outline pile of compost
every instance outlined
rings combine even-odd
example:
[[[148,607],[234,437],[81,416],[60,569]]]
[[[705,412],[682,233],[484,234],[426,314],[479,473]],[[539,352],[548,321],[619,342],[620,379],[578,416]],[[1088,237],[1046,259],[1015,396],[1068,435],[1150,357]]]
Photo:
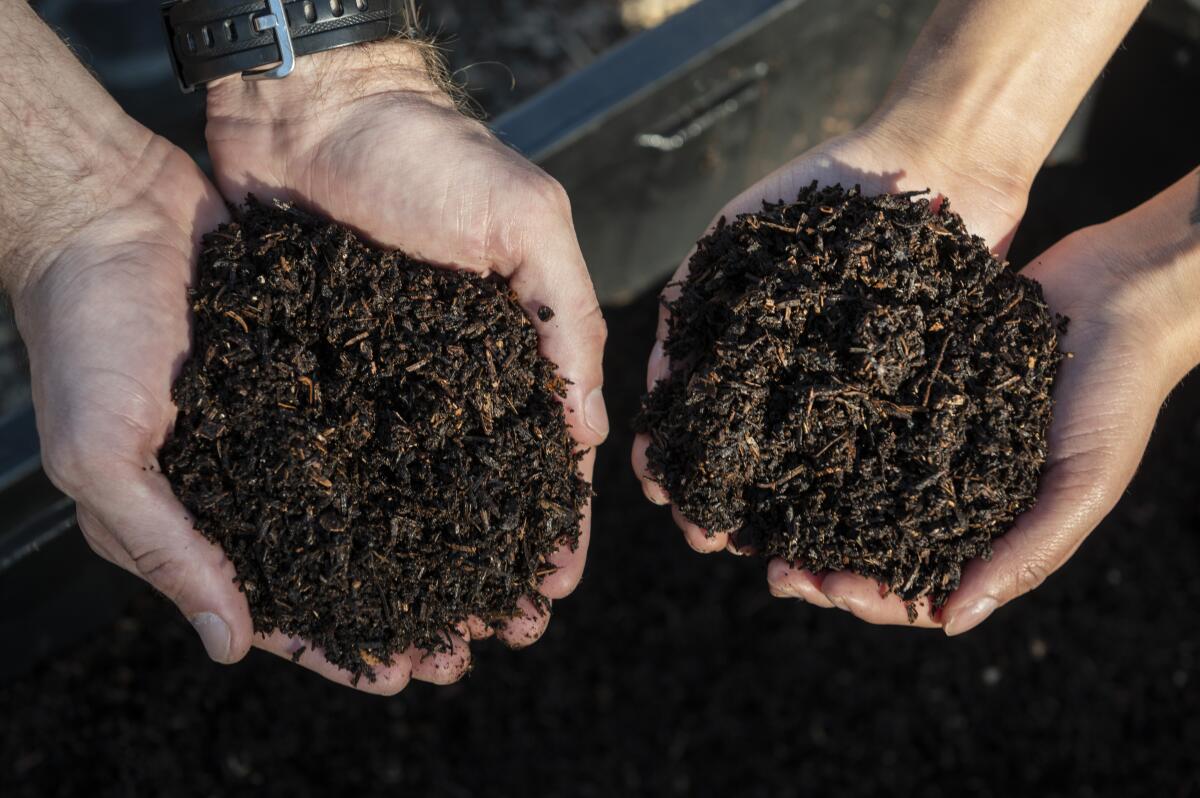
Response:
[[[846,569],[872,577],[910,603],[925,597],[937,608],[958,584],[964,561],[990,554],[991,541],[1033,504],[1046,449],[1052,385],[1060,360],[1057,325],[1036,283],[1011,271],[943,202],[935,212],[929,200],[912,193],[866,196],[858,189],[812,184],[792,203],[772,204],[719,226],[699,244],[677,298],[669,303],[670,324],[665,346],[673,371],[645,399],[638,426],[650,434],[649,469],[685,516],[708,531],[734,531],[736,545],[818,570]]]
[[[222,546],[234,564],[258,632],[284,631],[318,646],[329,660],[359,676],[411,646],[444,650],[451,627],[471,616],[496,624],[513,617],[522,596],[545,602],[536,590],[557,547],[577,544],[579,521],[591,488],[577,475],[578,458],[559,399],[566,389],[553,364],[538,354],[538,334],[504,281],[416,262],[401,253],[371,249],[346,229],[285,206],[269,207],[250,200],[236,220],[205,237],[193,296],[194,348],[172,389],[179,413],[173,435],[160,453],[164,471],[201,532]]]

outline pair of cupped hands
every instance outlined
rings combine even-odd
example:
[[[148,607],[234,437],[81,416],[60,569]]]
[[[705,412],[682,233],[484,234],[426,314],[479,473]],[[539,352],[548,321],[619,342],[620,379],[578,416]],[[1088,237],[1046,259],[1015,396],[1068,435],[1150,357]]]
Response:
[[[571,383],[565,402],[574,439],[587,450],[580,469],[590,481],[595,451],[610,429],[601,390],[605,326],[574,231],[568,199],[559,184],[495,139],[483,124],[462,114],[430,74],[420,47],[391,44],[340,50],[312,56],[288,80],[258,83],[229,78],[209,88],[207,138],[216,178],[215,187],[183,152],[129,120],[111,134],[138,155],[105,159],[80,185],[104,187],[55,222],[64,233],[27,248],[32,266],[12,294],[29,352],[45,469],[54,482],[77,501],[80,527],[96,553],[146,580],[174,602],[197,629],[211,658],[226,663],[240,660],[252,645],[289,658],[305,644],[282,634],[257,635],[224,553],[195,530],[157,465],[156,454],[174,424],[171,384],[189,349],[188,288],[201,236],[229,218],[226,201],[239,202],[248,194],[296,202],[352,227],[376,243],[437,264],[507,277],[540,333],[542,351]],[[969,564],[961,586],[933,619],[923,612],[916,623],[960,633],[979,623],[996,607],[1034,588],[1063,563],[1117,500],[1139,461],[1161,401],[1190,364],[1169,311],[1181,301],[1169,282],[1141,264],[1148,254],[1135,244],[1171,209],[1162,197],[1107,225],[1075,233],[1049,250],[1025,271],[1042,283],[1051,308],[1073,320],[1062,346],[1075,355],[1062,366],[1047,464],[1038,501],[996,545],[992,559]],[[1028,181],[998,177],[942,146],[935,152],[891,133],[884,119],[815,149],[744,193],[720,213],[729,217],[796,194],[808,182],[862,184],[864,192],[924,189],[949,197],[968,225],[1002,255],[1024,211]],[[523,616],[497,629],[470,618],[459,627],[450,652],[405,651],[359,688],[393,694],[413,679],[444,684],[457,680],[470,666],[469,641],[495,635],[514,646],[536,641],[549,620],[528,602]],[[771,593],[848,611],[868,622],[909,624],[902,602],[852,573],[810,573],[799,563],[774,562],[767,567]],[[582,577],[590,530],[589,511],[577,550],[560,550],[540,591],[551,600],[567,596]],[[705,553],[726,548],[727,534],[709,535],[675,513],[690,546]],[[636,441],[632,458],[648,498],[663,505],[670,500],[645,474],[645,439]],[[647,373],[648,388],[670,368],[661,353],[666,319],[661,318]],[[350,677],[307,648],[299,663],[347,685]],[[544,304],[555,309],[553,320],[541,322],[534,311]]]

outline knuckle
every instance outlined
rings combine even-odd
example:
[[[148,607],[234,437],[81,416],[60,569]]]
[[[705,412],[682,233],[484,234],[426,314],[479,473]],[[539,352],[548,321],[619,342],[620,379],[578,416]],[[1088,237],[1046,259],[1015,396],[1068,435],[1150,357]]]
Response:
[[[602,349],[608,340],[608,325],[598,305],[594,305],[585,315],[585,322],[587,333],[591,343]]]
[[[174,603],[178,604],[182,598],[189,582],[190,568],[187,563],[176,557],[174,553],[162,548],[154,548],[133,557],[137,574]]]
[[[539,212],[564,218],[570,218],[571,214],[570,199],[564,187],[558,181],[540,171],[525,172],[523,179],[517,182],[518,189],[524,194]]]
[[[1017,596],[1031,592],[1041,586],[1049,576],[1051,569],[1043,562],[1039,560],[1029,560],[1021,564],[1016,573],[1014,581]]]
[[[99,474],[98,463],[103,462],[86,436],[77,434],[68,427],[58,430],[57,434],[49,437],[42,447],[42,461],[44,470],[53,484],[65,493],[77,499],[92,479]]]

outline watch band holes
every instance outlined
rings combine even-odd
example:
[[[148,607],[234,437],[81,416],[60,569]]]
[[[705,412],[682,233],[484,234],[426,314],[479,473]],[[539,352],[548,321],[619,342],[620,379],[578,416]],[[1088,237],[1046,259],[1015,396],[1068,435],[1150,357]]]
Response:
[[[205,48],[212,48],[214,45],[214,38],[211,29],[207,26],[202,26],[201,31]]]
[[[195,53],[197,49],[196,38],[190,30],[185,32],[185,44],[186,48],[189,53]]]
[[[329,0],[330,9],[334,17],[340,17],[343,15],[344,11],[342,0]]]
[[[233,20],[225,20],[224,25],[226,40],[231,43],[238,41],[238,35]]]
[[[316,22],[317,14],[314,2],[311,0],[306,0],[303,4],[303,11],[306,22],[312,24]]]

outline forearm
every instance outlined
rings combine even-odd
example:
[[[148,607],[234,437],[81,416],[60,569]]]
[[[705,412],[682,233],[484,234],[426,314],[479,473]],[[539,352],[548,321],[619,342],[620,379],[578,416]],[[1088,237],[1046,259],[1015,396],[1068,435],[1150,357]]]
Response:
[[[943,0],[925,27],[884,103],[868,124],[914,145],[943,151],[959,168],[980,170],[998,182],[1028,186],[1087,91],[1148,0]]]
[[[5,22],[0,29],[0,161],[0,283],[9,293],[19,289],[37,267],[38,253],[51,249],[55,240],[92,215],[116,194],[133,188],[122,178],[131,165],[142,160],[153,139],[150,133],[127,117],[67,48],[23,0],[0,0]]]

